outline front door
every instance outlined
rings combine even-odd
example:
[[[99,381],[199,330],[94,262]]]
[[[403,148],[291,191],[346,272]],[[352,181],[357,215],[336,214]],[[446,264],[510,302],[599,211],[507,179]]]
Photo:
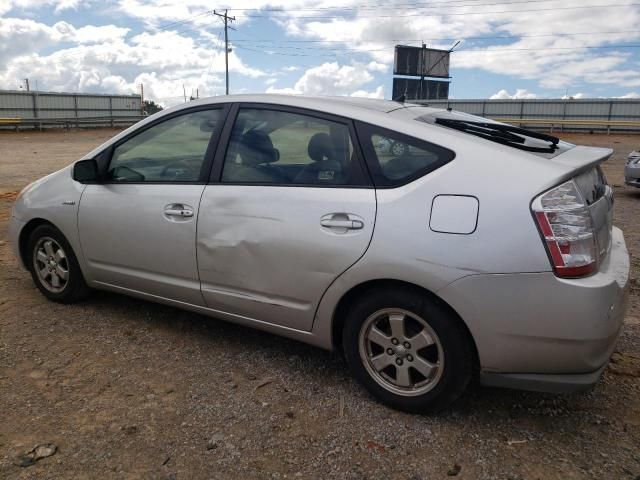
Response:
[[[196,305],[204,305],[200,291],[195,248],[198,208],[210,168],[220,127],[224,117],[222,108],[201,109],[171,116],[116,143],[111,152],[105,180],[99,184],[86,186],[81,198],[79,212],[79,228],[82,250],[89,266],[88,279],[107,287],[114,287]]]
[[[329,285],[365,253],[373,232],[376,208],[375,191],[371,188],[356,150],[349,121],[297,110],[246,106],[239,109],[222,163],[214,169],[214,182],[205,188],[200,208],[197,249],[203,297],[210,308],[252,319],[302,330],[310,330],[318,303]]]

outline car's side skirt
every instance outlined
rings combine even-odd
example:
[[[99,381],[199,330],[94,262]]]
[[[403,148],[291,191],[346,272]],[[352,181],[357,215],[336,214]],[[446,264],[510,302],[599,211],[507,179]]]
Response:
[[[330,338],[325,339],[312,332],[304,331],[284,326],[277,325],[259,320],[239,315],[233,314],[210,308],[187,303],[118,286],[103,282],[94,281],[90,284],[94,288],[113,292],[171,306],[177,308],[192,311],[204,315],[248,327],[253,328],[277,335],[289,338],[328,350],[332,348]]]

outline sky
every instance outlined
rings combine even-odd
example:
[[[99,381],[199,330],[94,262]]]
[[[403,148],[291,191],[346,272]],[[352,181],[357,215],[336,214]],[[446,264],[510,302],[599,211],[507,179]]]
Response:
[[[0,0],[0,89],[21,89],[27,77],[32,89],[51,91],[137,94],[142,83],[146,97],[167,106],[183,102],[185,97],[221,95],[225,93],[223,20],[212,13],[227,10],[231,17],[229,65],[231,93],[257,93],[270,92],[391,98],[395,44],[448,49],[459,41],[451,57],[451,98],[573,98],[606,97],[640,98],[640,0],[523,0],[367,0],[240,0],[216,3],[209,0]]]

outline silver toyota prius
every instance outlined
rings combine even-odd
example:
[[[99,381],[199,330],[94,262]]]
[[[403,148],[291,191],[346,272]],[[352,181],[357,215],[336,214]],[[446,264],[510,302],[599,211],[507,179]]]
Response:
[[[42,293],[52,301],[68,303],[82,299],[93,289],[108,290],[178,307],[343,352],[354,377],[382,402],[399,409],[424,412],[442,409],[458,397],[476,373],[485,385],[554,392],[582,391],[597,382],[615,347],[624,316],[628,289],[629,259],[622,231],[612,226],[612,193],[599,166],[613,151],[569,144],[555,137],[456,112],[382,100],[244,94],[200,100],[160,112],[127,129],[71,165],[28,185],[17,199],[10,223],[10,237],[16,253]]]

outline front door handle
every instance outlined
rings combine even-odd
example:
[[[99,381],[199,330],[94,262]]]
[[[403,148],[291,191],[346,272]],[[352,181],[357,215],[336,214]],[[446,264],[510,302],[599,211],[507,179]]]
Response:
[[[181,204],[170,204],[165,207],[164,212],[166,216],[186,218],[194,216],[194,212],[193,208],[187,205]]]
[[[356,230],[364,229],[364,222],[360,218],[355,215],[342,213],[338,213],[334,214],[329,214],[322,217],[320,221],[322,227],[335,229]]]

